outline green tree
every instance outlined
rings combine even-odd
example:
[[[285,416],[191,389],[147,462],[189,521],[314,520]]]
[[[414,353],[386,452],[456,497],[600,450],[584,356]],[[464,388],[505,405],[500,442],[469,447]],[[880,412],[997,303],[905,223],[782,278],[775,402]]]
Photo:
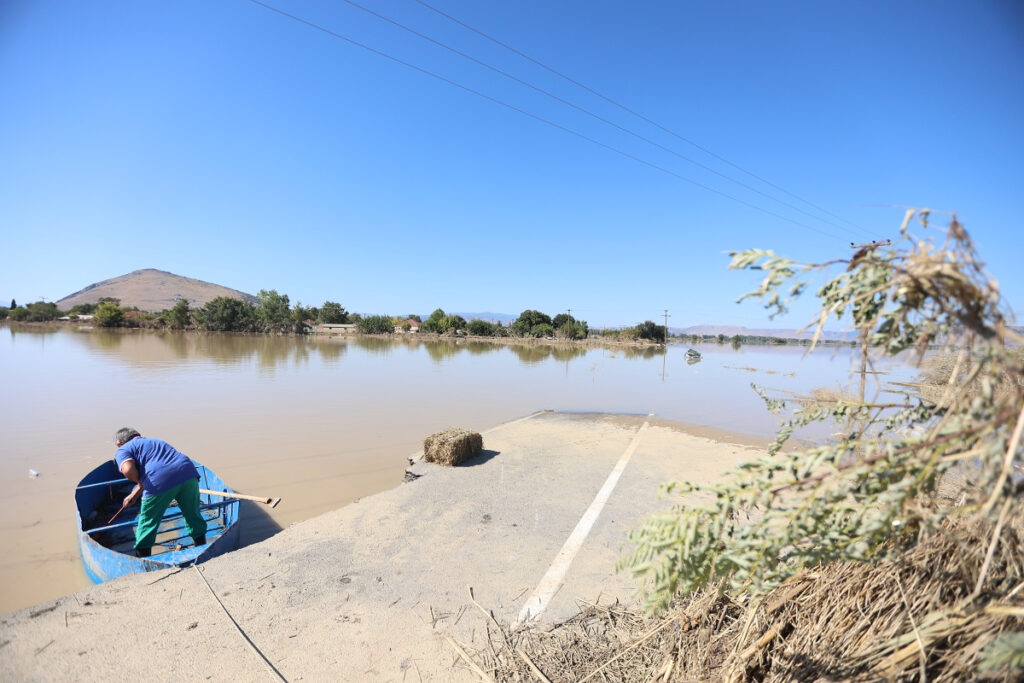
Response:
[[[218,297],[208,302],[202,308],[197,310],[199,326],[204,329],[214,331],[227,331],[246,332],[255,330],[258,324],[254,307],[250,304],[232,297]]]
[[[10,306],[11,311],[12,310],[18,307],[15,299],[13,298],[12,298]]]
[[[72,307],[69,312],[70,315],[90,315],[96,310],[96,304],[90,303],[86,303],[84,304],[79,304]]]
[[[478,336],[494,336],[495,326],[491,323],[487,321],[479,319],[470,320],[467,326],[467,329],[470,334]]]
[[[98,304],[94,314],[94,319],[95,324],[101,327],[116,327],[122,325],[125,319],[124,311],[116,304],[108,300]]]
[[[9,309],[4,308],[0,307],[0,320],[6,319],[9,315]]]
[[[292,330],[298,333],[304,333],[308,331],[309,327],[309,321],[315,321],[317,312],[315,308],[303,306],[301,302],[297,302],[292,308],[290,312],[290,321]]]
[[[665,342],[665,327],[648,320],[636,326],[635,331],[636,337],[639,338],[657,342]]]
[[[456,314],[443,316],[439,323],[441,329],[443,333],[454,332],[461,330],[465,330],[467,326],[467,322],[463,317]]]
[[[29,317],[30,313],[26,308],[22,307],[17,307],[10,310],[9,315],[10,319],[18,322],[22,322],[26,321]]]
[[[982,518],[996,529],[1021,517],[1021,482],[1014,469],[1024,467],[1024,446],[1019,438],[1024,424],[1024,362],[1015,345],[1024,340],[1008,326],[1006,309],[962,225],[953,216],[941,247],[909,232],[914,211],[908,211],[893,248],[886,243],[862,248],[850,257],[820,264],[799,263],[762,249],[734,253],[730,268],[757,270],[763,277],[759,288],[740,298],[760,298],[774,315],[783,312],[817,274],[838,270],[817,292],[821,308],[814,321],[816,342],[829,316],[851,320],[859,339],[861,391],[859,397],[806,402],[784,419],[767,455],[743,464],[714,485],[671,482],[665,490],[690,497],[649,520],[630,537],[637,549],[624,563],[649,582],[648,606],[663,607],[679,592],[688,592],[721,581],[739,593],[757,594],[776,586],[802,569],[834,561],[878,561],[895,556],[924,536],[943,532],[943,521],[951,515],[968,522]],[[912,350],[919,360],[936,343],[951,357],[949,379],[938,385],[934,397],[899,386],[888,387],[881,400],[868,398],[865,385],[870,359],[880,354],[896,355]],[[782,448],[802,426],[831,422],[844,425],[844,437],[804,450]],[[964,484],[948,494],[959,504],[937,504],[932,496],[943,474],[955,467]],[[1005,601],[1015,580],[985,587],[991,602]],[[758,390],[771,412],[786,411],[786,401]],[[979,614],[986,607],[967,598],[963,608]],[[928,230],[929,211],[915,213]],[[935,559],[956,564],[957,557]]]
[[[548,315],[536,310],[529,309],[523,311],[517,319],[511,325],[512,331],[518,336],[524,337],[529,336],[539,336],[532,332],[537,326],[542,325],[552,326],[552,320]]]
[[[390,316],[384,315],[374,315],[361,318],[357,324],[357,329],[364,334],[392,334],[394,331],[394,324]]]
[[[534,326],[530,331],[529,336],[537,338],[548,337],[552,337],[556,334],[554,328],[549,323],[541,323]]]
[[[282,331],[291,330],[293,326],[290,310],[289,296],[278,293],[276,290],[265,290],[261,289],[257,295],[256,316],[262,331]]]
[[[60,317],[61,313],[55,304],[51,302],[38,301],[29,304],[25,307],[28,312],[27,320],[34,322],[43,322],[53,320]]]
[[[422,320],[420,316],[416,314],[411,314],[407,316],[408,321],[409,320],[414,320],[419,323],[422,323]]]
[[[173,329],[181,330],[187,328],[191,323],[191,319],[189,303],[186,299],[179,299],[172,308],[167,311],[166,316],[167,324]]]
[[[331,301],[325,301],[319,310],[317,321],[323,324],[344,324],[348,322],[349,318],[348,313],[341,304]]]
[[[422,332],[439,334],[447,331],[447,328],[442,325],[442,322],[447,316],[443,309],[439,308],[434,310],[426,321],[422,322],[421,329]]]

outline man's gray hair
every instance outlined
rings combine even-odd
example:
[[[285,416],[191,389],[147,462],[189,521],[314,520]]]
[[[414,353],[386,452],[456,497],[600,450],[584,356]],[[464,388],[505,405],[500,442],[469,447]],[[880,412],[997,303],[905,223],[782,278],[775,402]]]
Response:
[[[132,439],[141,436],[139,432],[133,428],[125,427],[117,431],[114,440],[116,444],[122,444],[126,443]]]

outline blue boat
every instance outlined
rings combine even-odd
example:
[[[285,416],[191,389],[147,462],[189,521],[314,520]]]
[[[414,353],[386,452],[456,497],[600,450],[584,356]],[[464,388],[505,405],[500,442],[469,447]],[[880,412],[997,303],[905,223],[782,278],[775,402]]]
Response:
[[[239,539],[239,500],[201,492],[201,511],[208,524],[206,545],[196,546],[187,534],[180,509],[174,504],[164,513],[152,555],[141,559],[134,555],[134,534],[139,507],[135,505],[126,510],[111,524],[106,523],[121,506],[123,500],[131,491],[134,485],[121,475],[113,460],[107,460],[82,479],[75,492],[77,526],[82,563],[90,579],[97,584],[127,574],[154,571],[201,562],[237,548]],[[200,475],[200,488],[213,491],[233,492],[211,470],[193,461]]]

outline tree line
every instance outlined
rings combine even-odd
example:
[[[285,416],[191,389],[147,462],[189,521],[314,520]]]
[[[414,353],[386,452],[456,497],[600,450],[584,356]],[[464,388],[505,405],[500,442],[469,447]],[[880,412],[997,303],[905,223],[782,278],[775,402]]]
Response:
[[[388,334],[411,330],[415,323],[422,333],[455,336],[537,338],[577,340],[588,338],[592,332],[587,322],[564,312],[551,316],[535,309],[524,310],[516,319],[505,325],[500,322],[477,319],[468,320],[457,314],[449,314],[439,307],[424,320],[416,314],[400,317],[385,315],[363,315],[348,312],[339,302],[326,301],[319,307],[290,302],[289,296],[272,289],[259,291],[254,303],[231,297],[216,297],[202,306],[194,307],[182,298],[169,309],[158,312],[141,311],[136,307],[124,307],[117,298],[101,298],[95,303],[77,305],[66,311],[60,310],[54,303],[42,301],[20,306],[13,299],[9,308],[0,307],[0,318],[20,322],[45,322],[67,317],[91,316],[91,322],[98,327],[112,328],[116,327],[261,333],[285,333],[304,334],[317,324],[353,324],[362,334]],[[642,339],[661,343],[665,341],[665,328],[649,320],[628,328],[598,331],[601,336],[630,340]]]

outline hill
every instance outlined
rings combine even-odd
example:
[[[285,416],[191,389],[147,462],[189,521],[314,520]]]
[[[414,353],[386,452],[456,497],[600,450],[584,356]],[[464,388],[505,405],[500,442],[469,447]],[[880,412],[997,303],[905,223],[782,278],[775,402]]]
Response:
[[[191,306],[200,306],[217,297],[231,297],[254,303],[257,299],[252,295],[219,285],[155,269],[142,269],[117,277],[92,284],[55,302],[60,310],[67,310],[76,305],[94,303],[105,297],[119,299],[122,307],[134,307],[146,311],[159,311],[169,309],[180,299],[186,299]]]

